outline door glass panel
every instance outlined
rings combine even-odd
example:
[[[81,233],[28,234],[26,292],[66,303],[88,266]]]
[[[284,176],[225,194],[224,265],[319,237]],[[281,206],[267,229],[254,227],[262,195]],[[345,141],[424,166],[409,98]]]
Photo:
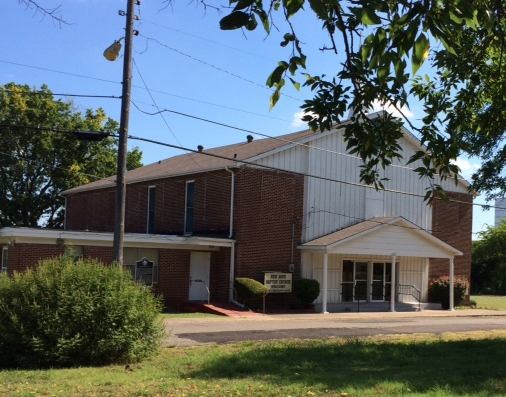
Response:
[[[343,264],[343,270],[342,281],[345,282],[353,282],[353,262],[351,261],[344,261]]]
[[[368,263],[366,262],[356,262],[355,265],[355,279],[358,280],[362,280],[366,281],[367,279],[367,273]]]
[[[385,282],[391,282],[391,263],[385,263]]]
[[[349,302],[353,301],[353,295],[352,297],[353,291],[353,284],[351,283],[344,283],[342,286],[342,301],[345,302]]]
[[[384,263],[373,263],[373,280],[383,280],[384,274]]]
[[[355,286],[355,299],[358,300],[366,300],[367,292],[367,282],[365,281],[361,281],[357,280]]]
[[[382,300],[385,298],[383,297],[384,293],[383,282],[381,281],[377,281],[373,280],[372,289],[371,294],[372,292],[372,300]]]

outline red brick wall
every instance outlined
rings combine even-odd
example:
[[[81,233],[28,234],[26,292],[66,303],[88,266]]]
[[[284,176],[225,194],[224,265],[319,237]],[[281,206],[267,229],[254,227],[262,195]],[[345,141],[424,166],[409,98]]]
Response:
[[[245,169],[236,175],[236,188],[234,220],[234,227],[236,234],[236,277],[243,277],[252,278],[263,283],[263,277],[264,271],[279,271],[288,272],[288,264],[295,263],[294,281],[300,273],[300,251],[296,247],[300,243],[302,230],[301,225],[303,206],[303,195],[304,181],[302,176],[279,172],[254,169]],[[272,294],[267,297],[267,306],[274,307],[283,304],[288,305],[295,302],[293,294]],[[293,262],[291,258],[292,253],[293,244]]]
[[[471,277],[472,228],[472,205],[473,197],[468,194],[453,192],[447,192],[448,197],[452,200],[461,201],[465,203],[461,203],[450,201],[436,200],[433,205],[432,220],[432,225],[433,235],[437,237],[457,249],[463,252],[464,255],[455,257],[454,262],[454,268],[455,276],[465,279],[470,287]],[[437,259],[431,258],[429,269],[429,281],[436,278],[449,275],[449,259]]]
[[[14,271],[21,272],[37,265],[40,260],[59,256],[63,254],[64,250],[64,245],[36,244],[26,244],[15,244],[8,247],[8,274],[12,274]]]
[[[224,170],[215,171],[131,184],[127,185],[125,232],[130,233],[147,233],[147,217],[148,189],[151,185],[156,187],[155,218],[155,233],[164,234],[183,234],[184,226],[186,181],[195,180],[194,234],[215,234],[222,235],[228,232],[229,224],[231,175]],[[111,232],[114,230],[114,217],[115,193],[113,188],[103,189],[75,194],[67,197],[67,205],[66,228],[70,230],[87,230]]]
[[[163,295],[165,307],[169,310],[174,310],[179,311],[181,303],[188,301],[189,295],[190,262],[191,254],[191,250],[161,249],[159,252],[159,281],[155,288],[155,292]],[[230,249],[221,248],[220,250],[211,252],[210,277],[210,285],[211,299],[213,302],[222,301],[228,301],[228,289],[230,254]]]

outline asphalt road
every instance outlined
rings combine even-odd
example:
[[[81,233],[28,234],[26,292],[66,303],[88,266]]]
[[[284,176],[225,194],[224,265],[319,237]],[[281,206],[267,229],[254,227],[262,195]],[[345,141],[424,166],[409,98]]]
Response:
[[[166,326],[169,336],[166,342],[166,346],[187,346],[214,343],[223,344],[244,341],[256,341],[292,338],[309,339],[316,339],[334,337],[350,338],[383,335],[425,333],[433,333],[479,331],[506,330],[506,312],[488,312],[484,314],[475,313],[471,316],[468,310],[463,313],[426,312],[416,313],[357,313],[346,315],[292,315],[262,316],[254,318],[235,318],[221,317],[217,318],[173,319],[166,320]]]

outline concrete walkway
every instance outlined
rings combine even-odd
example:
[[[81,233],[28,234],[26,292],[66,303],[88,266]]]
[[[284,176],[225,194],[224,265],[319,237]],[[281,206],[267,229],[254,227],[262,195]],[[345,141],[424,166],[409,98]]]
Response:
[[[502,330],[506,330],[506,311],[471,310],[445,311],[434,311],[428,310],[420,312],[409,312],[353,313],[266,315],[249,318],[233,318],[227,317],[207,318],[169,319],[165,320],[166,329],[169,336],[166,341],[165,346],[187,346],[214,343],[229,343],[241,341],[269,340],[291,338],[312,339],[334,337],[357,337],[388,334],[432,333]]]

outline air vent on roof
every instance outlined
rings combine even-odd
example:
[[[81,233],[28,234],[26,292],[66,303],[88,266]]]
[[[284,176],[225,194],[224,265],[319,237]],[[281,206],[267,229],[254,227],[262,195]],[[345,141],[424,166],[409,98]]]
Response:
[[[252,135],[247,135],[247,142],[250,143],[252,142],[254,138],[253,137]]]

